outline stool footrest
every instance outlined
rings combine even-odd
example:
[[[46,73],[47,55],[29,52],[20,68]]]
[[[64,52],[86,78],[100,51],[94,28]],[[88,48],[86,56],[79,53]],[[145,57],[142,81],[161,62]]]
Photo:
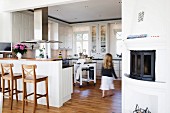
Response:
[[[31,94],[27,94],[26,97],[33,95],[35,93],[29,93]]]
[[[4,93],[10,92],[10,90],[6,90],[8,91],[4,91]]]
[[[25,102],[35,103],[34,102],[33,100],[24,99]]]
[[[38,99],[42,97],[46,97],[47,94],[37,94],[38,97],[36,98]]]

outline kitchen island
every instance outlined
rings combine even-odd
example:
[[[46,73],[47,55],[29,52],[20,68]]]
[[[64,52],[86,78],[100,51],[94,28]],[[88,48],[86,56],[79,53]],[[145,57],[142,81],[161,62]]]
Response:
[[[122,71],[122,64],[121,66],[122,62],[122,59],[120,58],[114,58],[112,59],[114,66],[115,72],[119,79],[120,78],[121,78],[122,73],[121,75]],[[96,62],[96,79],[101,79],[101,71],[103,60],[103,58],[94,58],[93,57],[92,62]],[[73,63],[71,63],[72,65],[76,63],[78,59],[79,58],[73,58],[71,59],[66,59],[69,60]]]
[[[22,73],[22,70],[21,65],[24,64],[36,64],[37,66],[37,67],[36,71],[37,75],[46,75],[48,76],[48,80],[49,98],[49,105],[55,107],[60,107],[67,101],[71,99],[71,93],[73,93],[73,83],[72,77],[73,73],[71,65],[65,68],[62,68],[62,60],[55,60],[54,62],[54,59],[24,59],[6,58],[1,58],[0,61],[0,63],[12,63],[14,64],[13,71],[15,73]],[[45,87],[44,83],[38,83],[37,86],[37,93],[44,94],[45,92]],[[38,104],[41,104],[46,105],[46,99],[44,98],[40,98],[42,99],[38,99]],[[27,85],[28,93],[34,92],[33,91],[33,85],[29,84]],[[18,89],[21,90],[22,90],[22,80],[18,80]],[[19,99],[22,100],[22,94],[23,93],[19,94]],[[31,97],[28,99],[33,99],[33,97]],[[15,100],[15,95],[14,98]]]

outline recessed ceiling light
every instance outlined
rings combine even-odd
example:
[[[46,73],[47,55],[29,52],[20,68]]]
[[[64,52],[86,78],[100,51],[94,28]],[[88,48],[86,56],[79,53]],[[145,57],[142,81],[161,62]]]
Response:
[[[85,8],[88,8],[88,6],[85,6]]]
[[[56,9],[58,10],[54,10],[58,12],[60,10]]]

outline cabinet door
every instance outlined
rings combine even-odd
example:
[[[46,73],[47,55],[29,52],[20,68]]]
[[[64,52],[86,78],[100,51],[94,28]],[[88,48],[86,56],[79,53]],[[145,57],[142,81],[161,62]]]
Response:
[[[117,76],[118,77],[120,78],[121,76],[122,68],[121,61],[120,60],[116,60],[112,62],[114,63],[114,69]]]
[[[59,37],[59,41],[63,42],[61,43],[59,43],[59,49],[64,49],[65,47],[65,39],[63,35],[60,35]]]
[[[107,25],[105,24],[100,24],[99,27],[99,45],[98,43],[99,51],[100,54],[105,54],[107,51],[107,37],[108,39],[107,34]]]
[[[21,22],[20,24],[21,20],[21,16],[20,13],[12,13],[12,42],[15,44],[19,42],[20,42],[20,30]]]
[[[58,37],[59,39],[58,34],[58,23],[52,22],[53,23],[49,23],[48,26],[48,32],[49,34],[48,35],[50,40],[54,40],[58,41]],[[51,43],[51,48],[54,49],[58,49],[58,43]]]
[[[101,79],[102,74],[101,73],[102,66],[103,60],[94,60],[92,61],[97,63],[96,66],[96,77],[97,79]]]
[[[73,32],[72,31],[72,27],[68,27],[70,26],[66,27],[65,32],[65,48],[68,49],[72,49],[72,40],[73,40],[72,36]]]
[[[28,35],[29,29],[28,30],[29,23],[29,19],[27,15],[25,14],[21,14],[21,18],[22,22],[21,20],[22,23],[20,29],[21,32],[20,33],[21,37],[20,35],[20,42],[25,41],[28,39]]]
[[[33,40],[34,38],[34,17],[35,16],[31,15],[27,18],[29,19],[28,22],[28,26],[29,32],[27,32],[28,35],[27,40]]]
[[[94,58],[98,52],[98,25],[92,25],[91,28],[91,54]]]
[[[60,24],[58,24],[58,34],[59,32],[58,37],[60,42],[61,41],[63,43],[59,43],[59,49],[63,49],[65,45],[65,33],[64,26]]]

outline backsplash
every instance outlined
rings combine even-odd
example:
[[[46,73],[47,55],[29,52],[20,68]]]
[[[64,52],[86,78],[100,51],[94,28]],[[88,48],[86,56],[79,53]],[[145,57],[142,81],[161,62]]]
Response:
[[[67,50],[51,50],[51,57],[54,58],[59,58],[59,55],[60,53],[63,59],[67,58]]]
[[[63,59],[67,58],[67,50],[51,50],[51,58],[59,58],[59,55],[60,53]],[[40,51],[37,49],[32,49],[34,50],[30,49],[27,49],[27,53],[22,56],[22,58],[37,58],[35,57],[39,55],[36,55],[36,51]],[[7,53],[3,53],[3,57],[6,58],[7,58],[9,54],[11,54],[11,53]],[[14,52],[12,52],[12,57],[11,55],[11,57],[16,58],[16,56]]]

